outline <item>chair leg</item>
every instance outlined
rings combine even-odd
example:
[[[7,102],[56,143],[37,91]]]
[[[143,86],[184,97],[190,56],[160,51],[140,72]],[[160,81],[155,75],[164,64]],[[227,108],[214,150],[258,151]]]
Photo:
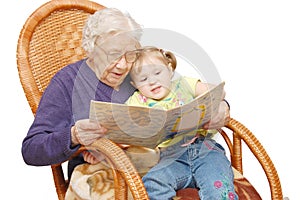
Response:
[[[59,200],[64,200],[68,185],[67,181],[64,179],[64,175],[62,167],[59,163],[58,165],[51,165],[52,172],[56,190],[58,197]]]

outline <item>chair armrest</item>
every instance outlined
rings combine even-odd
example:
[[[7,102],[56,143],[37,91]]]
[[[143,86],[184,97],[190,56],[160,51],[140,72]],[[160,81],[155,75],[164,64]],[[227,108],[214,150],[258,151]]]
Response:
[[[254,155],[258,160],[262,167],[267,177],[269,184],[271,192],[272,199],[283,199],[282,190],[278,174],[272,161],[264,148],[258,140],[253,134],[250,130],[249,130],[242,124],[236,120],[231,118],[230,122],[225,126],[228,128],[232,130],[233,132],[234,137],[238,138],[239,140],[243,140]]]
[[[112,168],[114,172],[115,194],[115,199],[127,199],[127,188],[129,187],[134,199],[144,200],[148,200],[149,198],[141,178],[133,164],[131,162],[129,158],[121,148],[117,145],[111,141],[105,138],[101,138],[85,148],[94,151],[101,153],[105,156],[107,161]]]

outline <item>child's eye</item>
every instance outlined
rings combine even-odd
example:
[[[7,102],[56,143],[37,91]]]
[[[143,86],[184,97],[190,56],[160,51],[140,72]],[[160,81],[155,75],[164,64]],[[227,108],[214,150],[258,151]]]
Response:
[[[154,74],[157,75],[158,75],[162,72],[160,71],[158,71]]]
[[[145,78],[143,78],[139,81],[141,82],[145,82],[147,80],[146,76]]]

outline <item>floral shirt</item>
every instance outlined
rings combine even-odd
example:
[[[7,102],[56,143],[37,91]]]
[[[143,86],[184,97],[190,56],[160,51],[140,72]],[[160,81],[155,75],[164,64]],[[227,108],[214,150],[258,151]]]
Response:
[[[161,100],[157,100],[149,98],[148,98],[143,95],[138,91],[135,92],[126,102],[127,105],[138,106],[150,107],[155,108],[168,110],[188,103],[192,101],[195,97],[195,93],[196,85],[199,80],[200,79],[185,77],[180,77],[180,78],[173,81],[171,87],[170,92],[165,98]]]

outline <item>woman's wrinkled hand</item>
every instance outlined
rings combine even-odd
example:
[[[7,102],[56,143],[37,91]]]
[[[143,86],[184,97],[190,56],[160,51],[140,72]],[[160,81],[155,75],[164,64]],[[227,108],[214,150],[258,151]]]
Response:
[[[98,139],[104,136],[107,131],[107,129],[101,126],[99,123],[93,122],[88,119],[81,119],[83,120],[78,120],[75,124],[71,129],[72,144],[75,145],[79,144],[84,145],[89,145],[91,144]]]
[[[230,120],[230,109],[228,105],[225,101],[221,101],[220,103],[218,112],[213,116],[212,117],[210,121],[203,126],[204,129],[218,129],[224,127]]]

